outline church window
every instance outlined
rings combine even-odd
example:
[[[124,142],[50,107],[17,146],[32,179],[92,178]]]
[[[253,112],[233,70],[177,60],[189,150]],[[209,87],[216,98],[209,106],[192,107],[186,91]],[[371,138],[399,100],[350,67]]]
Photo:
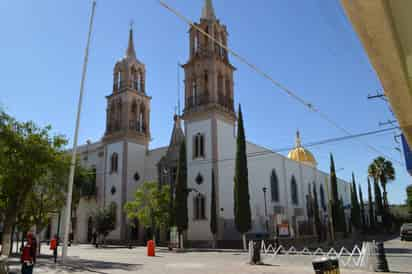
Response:
[[[321,205],[323,210],[326,211],[326,209],[325,194],[324,189],[322,184],[320,187],[320,193]]]
[[[144,132],[145,130],[145,107],[143,103],[142,103],[140,107],[140,111],[138,116],[137,129],[138,132]]]
[[[299,202],[298,197],[298,188],[296,180],[294,176],[292,174],[291,183],[291,194],[292,204],[297,205],[298,205]]]
[[[215,45],[215,50],[216,54],[219,54],[220,48],[219,44],[217,42],[218,41],[220,40],[219,37],[217,30],[215,28],[214,37],[216,42],[213,44]]]
[[[205,156],[205,150],[204,145],[205,147],[204,139],[204,135],[203,135],[199,133],[194,137],[193,158],[204,158]]]
[[[270,179],[271,191],[271,198],[273,202],[278,202],[279,200],[279,187],[278,178],[275,169],[273,169],[271,173]]]
[[[197,220],[202,220],[206,219],[205,208],[205,199],[204,195],[200,194],[198,194],[194,199],[194,219]]]
[[[116,172],[117,174],[118,168],[118,154],[114,152],[111,156],[110,163],[110,172],[112,173]]]
[[[205,93],[208,93],[208,84],[209,86],[208,81],[209,83],[208,78],[208,72],[206,69],[204,72],[204,83]]]
[[[218,87],[218,94],[219,100],[222,100],[224,95],[223,86],[223,77],[219,72],[218,77],[217,85]]]
[[[138,90],[143,93],[145,92],[144,87],[143,73],[140,69],[138,72],[138,80],[139,78],[138,85]]]

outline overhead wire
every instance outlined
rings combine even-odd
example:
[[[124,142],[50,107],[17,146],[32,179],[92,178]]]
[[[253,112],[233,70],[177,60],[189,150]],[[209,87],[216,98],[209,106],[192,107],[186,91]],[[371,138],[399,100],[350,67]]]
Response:
[[[341,131],[347,135],[352,135],[352,133],[344,127],[340,125],[332,119],[325,113],[321,111],[306,99],[300,96],[290,89],[274,79],[267,73],[227,46],[199,27],[195,24],[189,19],[178,11],[170,6],[162,0],[158,0],[161,6],[162,6],[174,14],[183,21],[190,26],[194,28],[199,32],[209,38],[236,58],[254,71],[259,74],[264,78],[268,80],[277,87],[284,92],[293,99],[310,111],[316,113],[324,120],[337,129]],[[372,151],[387,158],[400,165],[402,165],[402,163],[371,145],[360,141],[362,145],[366,146],[368,148]]]

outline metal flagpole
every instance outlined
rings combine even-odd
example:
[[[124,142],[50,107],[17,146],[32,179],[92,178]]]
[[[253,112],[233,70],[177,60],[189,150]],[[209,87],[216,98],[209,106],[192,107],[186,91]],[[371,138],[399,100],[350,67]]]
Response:
[[[77,111],[77,116],[74,137],[72,152],[72,156],[71,160],[70,171],[68,182],[68,189],[66,205],[65,223],[64,225],[65,229],[64,234],[64,241],[62,255],[63,262],[65,262],[67,258],[68,245],[69,235],[71,216],[71,210],[73,187],[74,176],[75,170],[76,156],[78,136],[81,112],[82,102],[84,89],[84,85],[87,69],[88,58],[92,29],[95,10],[96,5],[96,1],[94,0],[92,6],[91,16],[90,17],[89,28],[86,47],[85,52],[80,88],[80,92]]]

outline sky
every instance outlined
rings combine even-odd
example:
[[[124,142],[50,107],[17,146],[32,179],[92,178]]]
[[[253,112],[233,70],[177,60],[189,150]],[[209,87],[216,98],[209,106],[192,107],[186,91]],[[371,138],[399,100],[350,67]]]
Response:
[[[385,100],[368,100],[367,96],[383,90],[379,80],[338,0],[291,0],[213,0],[216,15],[228,30],[230,47],[278,81],[304,98],[353,134],[382,128],[378,123],[394,119]],[[32,120],[41,126],[52,125],[54,133],[73,138],[76,112],[91,4],[90,0],[2,0],[0,4],[0,106],[19,120]],[[187,62],[189,53],[188,26],[172,13],[161,6],[157,0],[98,0],[92,37],[79,137],[79,143],[99,140],[105,132],[106,96],[111,93],[113,68],[116,61],[125,55],[130,22],[134,21],[134,40],[138,59],[146,65],[146,91],[152,97],[151,114],[152,148],[167,145],[170,138],[178,95],[177,73],[181,74],[180,97],[183,89],[183,71],[178,72],[178,63]],[[303,144],[345,135],[295,101],[278,88],[231,55],[230,60],[236,68],[234,83],[235,102],[242,105],[247,140],[274,149],[293,147],[296,129],[300,130]],[[329,171],[329,153],[333,153],[339,177],[350,181],[353,172],[367,199],[367,167],[378,154],[368,148],[368,143],[393,159],[397,177],[388,187],[390,203],[403,203],[406,198],[405,187],[412,182],[404,167],[404,162],[394,138],[400,132],[390,131],[382,134],[310,148],[323,171]],[[166,0],[164,1],[192,20],[199,21],[203,0]]]

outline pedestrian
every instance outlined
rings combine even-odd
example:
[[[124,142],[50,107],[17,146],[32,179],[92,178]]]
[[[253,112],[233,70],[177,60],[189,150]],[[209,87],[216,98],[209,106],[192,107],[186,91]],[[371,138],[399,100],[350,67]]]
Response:
[[[27,241],[23,248],[22,253],[20,260],[22,265],[21,272],[23,274],[32,274],[33,272],[34,265],[36,261],[36,252],[35,247],[36,249],[36,244],[34,244],[33,237],[32,233],[29,232],[27,235]]]
[[[98,248],[97,236],[97,232],[95,230],[92,236],[93,240],[93,244],[95,245],[95,248]]]
[[[56,235],[51,239],[50,244],[50,250],[54,251],[53,252],[54,261],[55,263],[57,262],[58,248],[58,236]]]

